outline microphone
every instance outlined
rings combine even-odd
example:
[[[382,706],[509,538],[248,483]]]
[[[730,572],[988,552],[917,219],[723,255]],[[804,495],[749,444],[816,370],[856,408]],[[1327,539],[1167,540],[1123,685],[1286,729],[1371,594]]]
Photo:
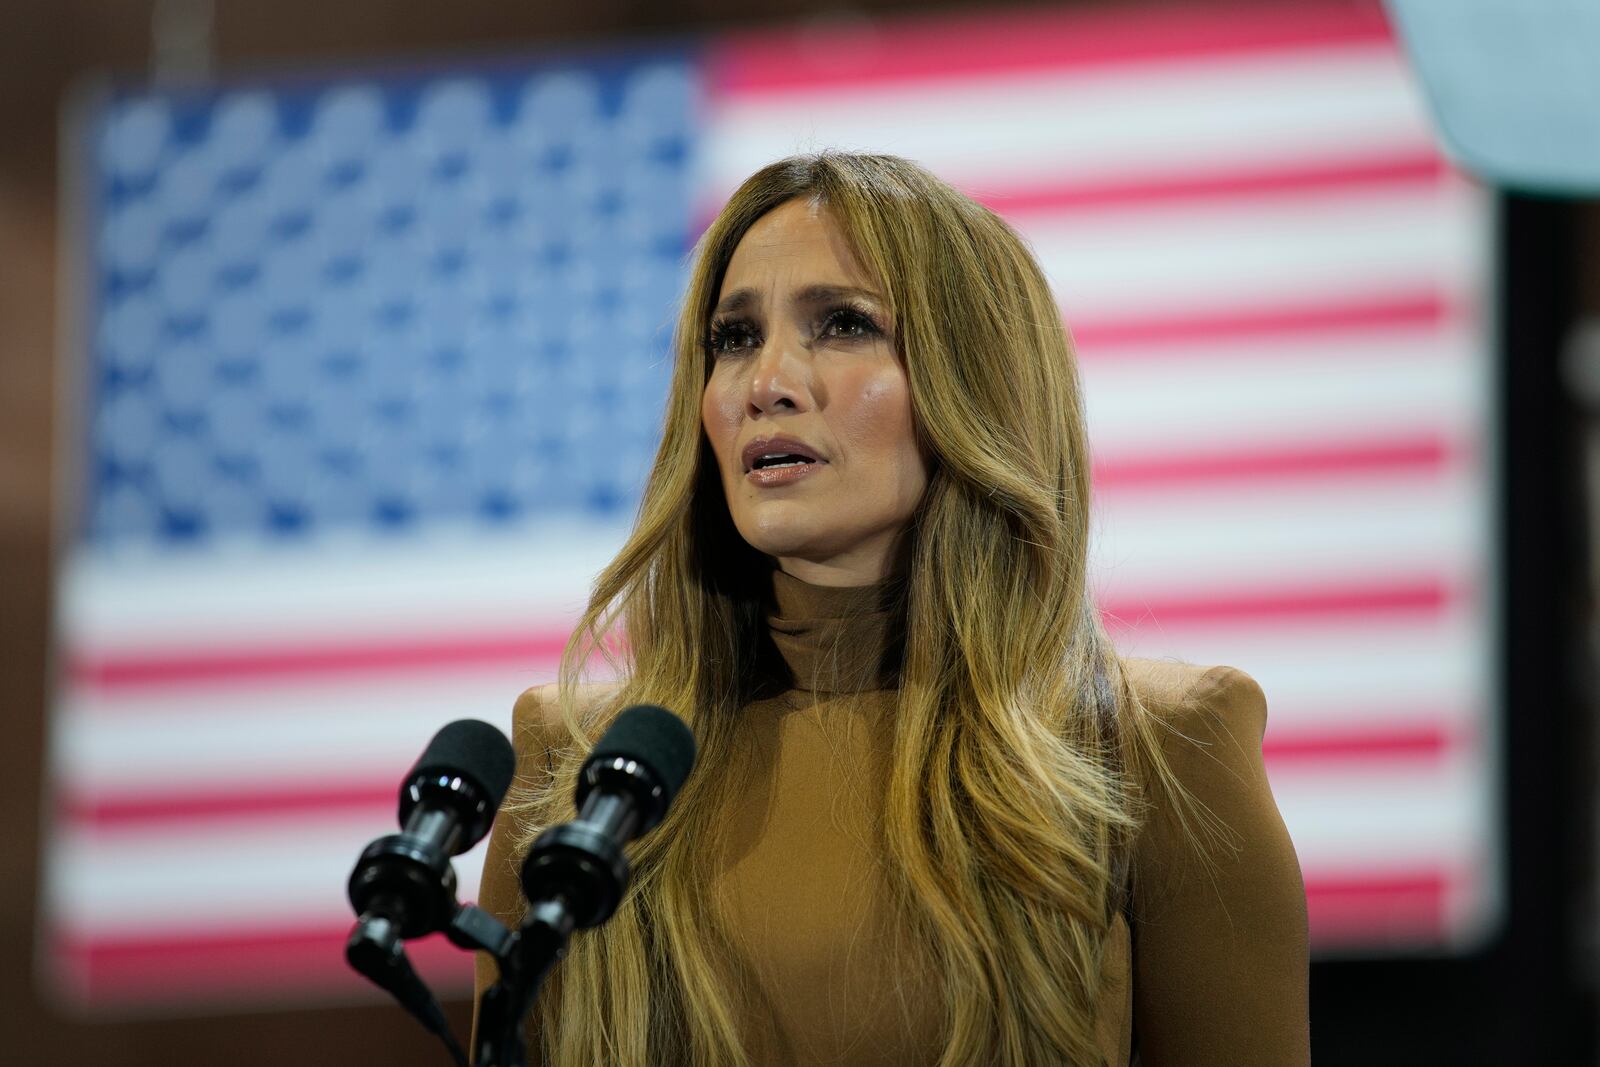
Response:
[[[579,812],[578,819],[547,829],[534,843],[521,869],[521,883],[527,900],[536,907],[540,901],[561,901],[577,929],[597,926],[613,915],[626,887],[630,870],[621,846],[657,826],[695,763],[695,745],[692,733],[678,717],[656,705],[635,705],[623,710],[602,736],[580,770],[575,799]]]
[[[392,925],[398,938],[411,939],[446,928],[456,911],[456,880],[450,857],[465,852],[485,836],[513,778],[516,757],[509,741],[493,725],[475,720],[460,720],[446,725],[436,734],[402,784],[399,807],[400,833],[379,838],[364,850],[349,880],[348,895],[355,912],[364,920],[380,918]]]
[[[402,784],[399,807],[400,833],[377,839],[364,850],[348,883],[348,896],[359,918],[346,944],[346,959],[352,968],[392,994],[401,1006],[442,1039],[458,1067],[469,1063],[440,1006],[405,954],[403,941],[449,927],[462,910],[455,899],[456,879],[450,858],[469,849],[487,833],[515,771],[515,754],[509,742],[495,727],[477,720],[458,720],[439,730]]]

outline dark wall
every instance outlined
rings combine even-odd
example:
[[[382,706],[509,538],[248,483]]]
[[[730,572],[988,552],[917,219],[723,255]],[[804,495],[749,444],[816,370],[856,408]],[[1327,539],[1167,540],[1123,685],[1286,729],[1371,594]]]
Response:
[[[392,1008],[378,1007],[221,1016],[192,1020],[83,1023],[40,1001],[31,975],[46,699],[56,302],[56,123],[63,92],[89,72],[141,73],[151,54],[152,0],[7,0],[0,12],[0,708],[14,742],[0,779],[0,807],[9,822],[0,842],[0,1059],[8,1063],[126,1065],[335,1063],[438,1064],[443,1053]],[[1313,983],[1314,1038],[1319,1063],[1484,1062],[1570,1062],[1594,1045],[1589,1000],[1573,977],[1582,963],[1575,939],[1593,843],[1585,822],[1551,816],[1593,806],[1589,709],[1564,673],[1586,666],[1571,646],[1591,613],[1588,601],[1562,594],[1579,588],[1576,513],[1558,498],[1577,492],[1555,366],[1556,344],[1573,315],[1600,314],[1600,211],[1590,205],[1519,203],[1508,214],[1508,253],[1516,256],[1521,314],[1507,371],[1506,415],[1523,436],[1511,458],[1519,519],[1506,521],[1514,552],[1531,560],[1512,569],[1523,590],[1512,602],[1520,635],[1508,634],[1521,678],[1539,679],[1539,722],[1509,739],[1514,809],[1513,937],[1476,962],[1317,965]],[[750,21],[752,6],[732,0],[593,0],[561,6],[511,0],[319,0],[218,0],[213,39],[217,74],[280,63],[323,64],[464,51],[507,50],[655,32],[680,32]],[[782,0],[761,7],[762,20],[805,16],[811,4]],[[875,0],[851,5],[866,11],[974,5]],[[465,1004],[451,1005],[458,1027],[465,1024]]]

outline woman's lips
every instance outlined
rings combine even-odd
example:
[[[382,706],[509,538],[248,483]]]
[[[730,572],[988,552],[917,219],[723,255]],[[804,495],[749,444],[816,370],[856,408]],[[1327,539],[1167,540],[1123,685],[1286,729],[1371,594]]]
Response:
[[[792,465],[774,466],[752,469],[745,476],[748,482],[759,487],[776,487],[791,484],[807,477],[826,465],[825,461],[817,460]]]
[[[823,460],[820,453],[798,438],[790,435],[779,434],[770,436],[759,437],[747,444],[741,451],[741,458],[744,471],[748,472],[761,465],[761,460],[765,457],[789,457],[817,461]]]

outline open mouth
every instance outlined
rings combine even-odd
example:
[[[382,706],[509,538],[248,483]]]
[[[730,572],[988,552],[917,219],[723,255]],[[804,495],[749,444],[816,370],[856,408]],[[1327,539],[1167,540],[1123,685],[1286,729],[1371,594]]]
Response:
[[[768,476],[774,476],[783,471],[792,471],[827,462],[814,451],[808,442],[789,435],[774,435],[755,439],[743,448],[741,455],[744,471],[747,475],[759,472],[770,472]]]
[[[753,461],[751,469],[756,470],[801,466],[818,462],[810,457],[794,453],[770,453],[758,457]]]

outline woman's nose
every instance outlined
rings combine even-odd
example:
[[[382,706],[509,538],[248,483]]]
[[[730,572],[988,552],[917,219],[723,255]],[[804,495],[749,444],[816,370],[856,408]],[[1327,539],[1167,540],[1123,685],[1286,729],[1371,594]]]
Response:
[[[787,411],[807,410],[810,406],[811,386],[811,370],[809,357],[798,340],[773,338],[757,353],[752,370],[749,395],[750,415]]]

